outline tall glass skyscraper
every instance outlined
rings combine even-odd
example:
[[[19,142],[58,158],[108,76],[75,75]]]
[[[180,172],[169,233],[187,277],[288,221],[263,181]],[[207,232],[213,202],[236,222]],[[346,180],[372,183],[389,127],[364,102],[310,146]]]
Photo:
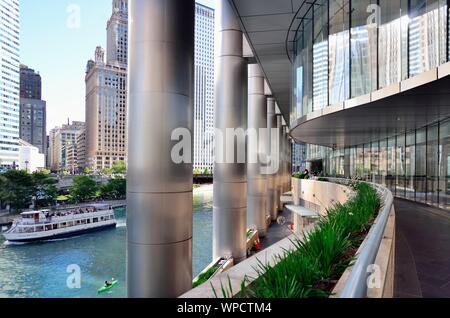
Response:
[[[19,0],[0,0],[0,16],[2,17],[0,25],[0,54],[1,58],[0,63],[0,164],[0,169],[10,168],[18,164],[19,154],[19,107],[20,79],[20,51],[19,4]]]
[[[212,172],[213,166],[214,126],[214,64],[215,26],[214,9],[196,3],[195,42],[195,96],[194,153],[194,168],[203,171],[207,169]]]

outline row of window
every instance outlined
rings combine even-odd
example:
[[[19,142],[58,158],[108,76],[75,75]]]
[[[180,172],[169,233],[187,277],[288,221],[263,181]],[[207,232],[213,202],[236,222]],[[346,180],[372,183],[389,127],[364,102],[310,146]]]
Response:
[[[311,164],[312,172],[322,172],[325,176],[357,177],[386,186],[397,196],[430,204],[448,209],[450,208],[450,119],[416,130],[374,142],[349,148],[333,150],[328,148],[307,145],[307,157]]]
[[[360,0],[356,1],[342,0],[318,0],[312,5],[299,27],[295,43],[294,101],[291,112],[291,120],[295,120],[313,111],[342,102],[347,99],[367,94],[378,89],[417,75],[448,61],[448,16],[447,1],[437,0],[408,1],[396,0]]]

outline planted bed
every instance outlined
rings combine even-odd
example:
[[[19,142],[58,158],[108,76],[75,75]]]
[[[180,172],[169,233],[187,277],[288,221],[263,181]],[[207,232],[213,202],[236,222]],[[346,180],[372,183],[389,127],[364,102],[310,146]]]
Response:
[[[352,265],[359,247],[368,233],[376,218],[381,206],[381,200],[375,189],[367,183],[356,183],[352,185],[356,195],[344,204],[338,204],[328,210],[327,215],[321,218],[316,228],[306,235],[305,239],[293,242],[294,248],[279,256],[280,260],[276,265],[269,265],[260,261],[257,270],[258,278],[250,284],[243,283],[239,297],[260,298],[296,298],[329,297],[338,281],[346,269]]]

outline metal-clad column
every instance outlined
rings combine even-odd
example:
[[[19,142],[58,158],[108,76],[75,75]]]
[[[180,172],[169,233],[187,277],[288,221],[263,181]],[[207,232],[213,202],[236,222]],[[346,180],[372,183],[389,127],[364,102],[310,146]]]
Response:
[[[187,163],[175,163],[171,155],[174,146],[178,142],[170,140],[175,129],[183,128],[192,134],[193,127],[194,39],[194,0],[130,0],[129,5],[130,20],[129,25],[129,136],[128,140],[129,150],[128,162],[127,219],[128,232],[127,237],[127,273],[128,297],[141,298],[177,297],[192,288],[192,182],[192,157],[187,149],[176,153],[188,157]],[[192,145],[192,136],[186,136],[183,140],[188,146]]]
[[[228,0],[218,0],[216,11],[216,38],[217,42],[215,94],[216,160],[214,172],[213,240],[213,257],[232,256],[237,263],[246,258],[247,193],[247,166],[245,162],[239,162],[237,153],[242,152],[246,155],[245,138],[236,138],[239,142],[233,147],[227,147],[235,138],[227,140],[227,130],[247,129],[248,66],[243,56],[243,35],[236,16]],[[229,163],[230,152],[234,150],[234,161]]]
[[[288,136],[288,176],[288,191],[292,191],[292,156],[293,144],[292,140],[290,136]]]
[[[281,194],[283,194],[288,191],[287,190],[287,138],[288,136],[287,131],[287,127],[283,120],[282,133],[282,142],[281,140],[282,148],[282,152],[281,150],[282,158],[281,160],[282,164],[282,189]]]
[[[247,226],[258,230],[260,237],[265,237],[267,229],[266,221],[267,205],[267,176],[263,173],[262,168],[261,160],[266,158],[268,151],[267,147],[268,143],[267,136],[264,132],[260,131],[261,128],[267,129],[267,98],[264,91],[265,82],[263,72],[258,64],[249,64],[248,119],[248,124],[249,134],[254,135],[256,139],[248,138],[248,159],[255,160],[252,162],[248,162],[247,171],[248,184],[247,191],[248,195],[247,202],[248,207],[247,218]]]
[[[267,207],[268,213],[271,217],[272,221],[276,221],[278,216],[278,209],[276,197],[276,180],[277,172],[276,172],[267,176]],[[268,138],[269,144],[269,152],[270,156],[277,155],[275,150],[273,152],[273,132],[272,130],[277,128],[277,118],[275,108],[275,100],[272,96],[267,99],[267,126],[269,134]],[[273,158],[270,159],[274,160]]]
[[[283,119],[281,114],[277,114],[276,116],[278,133],[278,141],[280,146],[279,159],[279,164],[280,164],[278,172],[275,180],[276,196],[277,216],[278,218],[278,212],[282,210],[281,197],[282,193],[283,173],[283,158],[282,154],[283,144]]]

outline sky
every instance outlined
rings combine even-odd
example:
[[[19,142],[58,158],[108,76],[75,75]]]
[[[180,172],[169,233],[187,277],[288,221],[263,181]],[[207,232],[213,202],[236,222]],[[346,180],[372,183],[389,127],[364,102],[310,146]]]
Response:
[[[47,132],[55,127],[74,120],[85,121],[85,84],[84,80],[87,61],[94,57],[95,48],[99,45],[106,48],[106,24],[111,14],[113,0],[20,0],[21,20],[21,63],[33,68],[41,74],[43,87],[42,98],[47,101]],[[199,0],[198,2],[213,8],[215,0]]]

